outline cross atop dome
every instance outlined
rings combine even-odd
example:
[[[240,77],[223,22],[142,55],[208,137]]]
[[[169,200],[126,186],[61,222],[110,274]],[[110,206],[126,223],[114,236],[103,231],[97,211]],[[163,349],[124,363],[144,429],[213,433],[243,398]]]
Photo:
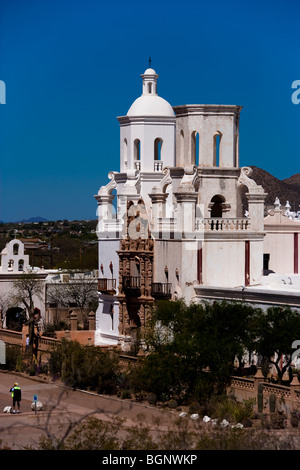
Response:
[[[127,116],[154,116],[175,117],[174,112],[172,106],[168,102],[158,95],[157,90],[157,81],[159,76],[154,69],[150,68],[145,70],[144,74],[141,74],[143,81],[142,95],[134,101],[127,114]],[[151,63],[151,57],[149,60],[149,66]]]
[[[143,94],[157,95],[157,80],[159,75],[157,74],[156,73],[154,69],[150,68],[148,68],[141,76],[143,79]],[[150,65],[151,61],[149,58],[149,63]]]

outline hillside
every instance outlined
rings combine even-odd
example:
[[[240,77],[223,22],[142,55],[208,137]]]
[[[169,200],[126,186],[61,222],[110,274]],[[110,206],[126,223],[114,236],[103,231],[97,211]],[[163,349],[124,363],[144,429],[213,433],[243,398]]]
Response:
[[[21,239],[25,246],[25,251],[29,256],[29,261],[32,266],[44,266],[45,268],[80,269],[97,269],[98,265],[98,246],[96,233],[95,233],[97,222],[96,220],[69,221],[65,220],[45,222],[27,222],[5,223],[0,224],[0,252],[10,240],[16,236]]]
[[[282,206],[286,206],[285,205],[288,200],[291,206],[291,210],[295,211],[299,210],[300,200],[300,173],[296,174],[287,179],[281,180],[275,177],[266,171],[255,166],[251,166],[253,173],[250,177],[255,180],[257,184],[262,185],[265,190],[268,194],[266,201],[266,206],[273,206],[275,200],[277,196],[280,201]]]

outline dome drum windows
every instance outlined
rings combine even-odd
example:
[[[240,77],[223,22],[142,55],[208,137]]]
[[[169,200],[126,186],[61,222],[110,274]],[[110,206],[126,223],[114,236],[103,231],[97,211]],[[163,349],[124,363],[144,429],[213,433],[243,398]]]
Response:
[[[134,159],[135,161],[139,161],[141,158],[141,143],[139,139],[135,139],[134,144]]]
[[[156,138],[154,142],[154,160],[156,161],[160,161],[161,159],[162,146],[163,140],[160,138]]]
[[[160,138],[156,138],[154,142],[154,171],[162,171],[163,167],[162,154],[162,150],[163,140]]]
[[[134,142],[134,165],[135,169],[140,170],[141,168],[141,143],[139,139],[135,139]]]
[[[125,169],[127,168],[128,164],[128,147],[127,140],[125,137],[123,147],[123,158]]]

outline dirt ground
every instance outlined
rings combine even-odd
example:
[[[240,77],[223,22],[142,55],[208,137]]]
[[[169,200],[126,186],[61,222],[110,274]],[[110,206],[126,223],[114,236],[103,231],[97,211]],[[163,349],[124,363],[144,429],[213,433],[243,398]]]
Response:
[[[134,426],[141,422],[153,429],[158,429],[162,431],[170,429],[174,418],[178,418],[179,413],[160,409],[127,400],[123,400],[116,397],[104,397],[92,393],[68,389],[60,383],[49,380],[38,380],[29,377],[0,371],[0,441],[14,451],[30,446],[35,449],[40,436],[48,427],[54,434],[62,432],[69,423],[77,421],[83,417],[92,414],[101,420],[110,420],[117,416],[126,420],[126,426]],[[10,390],[15,381],[19,383],[22,393],[21,410],[20,414],[3,413],[4,407],[13,405]],[[37,412],[31,409],[34,395],[38,395],[38,401],[43,404],[43,410]]]
[[[59,381],[54,382],[47,378],[38,378],[0,371],[0,444],[11,450],[22,450],[27,448],[37,449],[39,438],[48,431],[58,437],[69,425],[78,421],[88,415],[92,415],[104,421],[108,421],[116,417],[123,418],[127,427],[133,427],[141,423],[147,426],[153,435],[160,435],[174,428],[174,423],[181,419],[188,419],[188,427],[201,432],[201,427],[208,426],[201,423],[197,423],[188,418],[179,418],[180,412],[150,406],[143,403],[111,397],[100,396],[93,393],[65,388]],[[4,407],[12,405],[12,399],[9,390],[17,380],[22,390],[21,413],[17,414],[3,413]],[[300,450],[300,430],[293,430],[289,429],[277,431],[272,431],[272,437],[276,439],[285,439],[293,440],[293,449]],[[36,412],[31,408],[34,395],[38,395],[38,401],[43,404],[43,410]]]

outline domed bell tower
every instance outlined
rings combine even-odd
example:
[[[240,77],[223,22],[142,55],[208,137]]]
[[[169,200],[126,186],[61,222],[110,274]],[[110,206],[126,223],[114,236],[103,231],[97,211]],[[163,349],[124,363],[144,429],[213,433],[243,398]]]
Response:
[[[175,145],[176,135],[175,124],[176,118],[172,106],[165,100],[158,95],[157,88],[158,75],[152,68],[148,68],[142,75],[142,95],[134,101],[126,116],[118,117],[120,125],[120,172],[126,172],[129,170],[138,170],[142,173],[152,174],[161,173],[164,167],[169,166],[175,166]]]

